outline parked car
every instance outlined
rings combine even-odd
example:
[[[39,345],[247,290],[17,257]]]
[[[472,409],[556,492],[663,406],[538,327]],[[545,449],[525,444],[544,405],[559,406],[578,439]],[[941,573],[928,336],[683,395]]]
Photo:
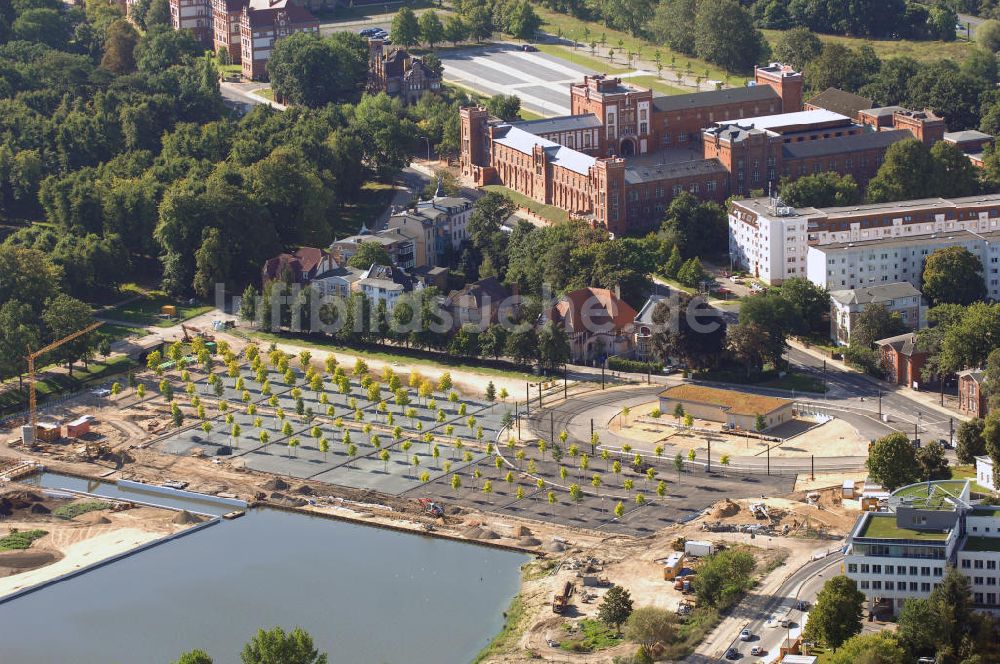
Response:
[[[525,52],[536,52],[538,51],[537,47],[534,46],[530,44],[526,44],[522,45],[521,50]]]
[[[805,600],[799,600],[796,605],[797,609],[804,612],[809,610],[809,602]]]
[[[748,629],[744,629],[740,632],[739,639],[742,641],[747,642],[752,640],[753,636],[752,632]]]
[[[100,388],[92,391],[92,394],[99,397],[106,397],[111,395],[111,390],[104,388]]]
[[[780,620],[778,616],[772,615],[767,620],[765,624],[767,628],[777,628],[780,624]]]
[[[725,654],[725,658],[729,660],[735,660],[740,658],[740,653],[734,648],[730,647]]]
[[[753,656],[764,656],[768,652],[759,646],[752,646],[750,653]]]

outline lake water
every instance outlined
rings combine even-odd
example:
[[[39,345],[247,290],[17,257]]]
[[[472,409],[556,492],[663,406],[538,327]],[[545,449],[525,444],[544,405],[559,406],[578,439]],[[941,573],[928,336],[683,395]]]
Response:
[[[237,663],[242,646],[259,627],[302,627],[312,635],[319,650],[328,652],[330,664],[456,664],[468,662],[503,626],[502,614],[519,587],[519,567],[529,556],[489,548],[265,509],[250,511],[245,518],[228,521],[0,605],[0,662],[98,664],[171,663],[184,651],[202,647],[220,664]],[[122,496],[117,487],[46,474],[43,485]],[[189,508],[216,513],[232,510],[198,503]],[[177,499],[142,496],[150,502],[179,504]]]

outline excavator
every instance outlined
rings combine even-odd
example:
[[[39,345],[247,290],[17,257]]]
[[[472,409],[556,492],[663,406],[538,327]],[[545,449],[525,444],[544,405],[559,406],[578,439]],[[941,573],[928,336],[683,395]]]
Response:
[[[188,325],[180,324],[184,335],[182,340],[186,343],[190,343],[193,337],[198,337],[207,342],[216,341],[214,336],[199,329],[187,326]]]

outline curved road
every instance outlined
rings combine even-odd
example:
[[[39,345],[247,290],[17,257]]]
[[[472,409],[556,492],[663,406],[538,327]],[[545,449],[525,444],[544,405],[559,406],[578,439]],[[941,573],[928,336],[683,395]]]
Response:
[[[703,664],[720,661],[729,647],[736,648],[741,654],[741,660],[768,662],[776,661],[782,641],[788,637],[795,637],[801,630],[805,613],[794,608],[799,600],[804,600],[811,606],[823,585],[832,575],[827,571],[840,565],[844,558],[837,545],[832,544],[833,552],[828,555],[826,551],[817,552],[816,557],[791,574],[775,591],[750,594],[732,609],[724,620],[686,661],[695,664]],[[790,610],[791,626],[787,629],[779,627],[770,628],[765,626],[768,616],[782,614]],[[753,636],[751,642],[743,642],[738,639],[739,631],[748,628]],[[752,646],[760,646],[767,653],[758,659],[749,655]]]
[[[571,440],[589,442],[591,438],[591,425],[600,438],[599,447],[617,451],[626,443],[635,445],[635,441],[608,430],[607,423],[626,406],[633,406],[648,402],[664,388],[661,384],[649,386],[616,388],[574,396],[567,402],[532,410],[528,418],[528,428],[538,437],[551,441],[561,431],[567,431]],[[734,457],[728,471],[758,474],[788,474],[810,472],[828,472],[858,470],[864,467],[866,457],[817,457],[813,460],[807,457],[773,457],[770,462],[763,456]],[[845,409],[835,414],[855,426],[867,416]],[[697,466],[705,466],[708,461],[707,456],[698,456],[693,463]],[[676,452],[667,444],[664,458],[672,458]]]

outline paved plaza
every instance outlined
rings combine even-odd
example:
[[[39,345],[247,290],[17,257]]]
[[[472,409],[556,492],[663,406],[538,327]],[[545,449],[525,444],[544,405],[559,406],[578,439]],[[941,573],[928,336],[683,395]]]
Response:
[[[444,67],[444,76],[446,80],[491,96],[496,94],[515,95],[521,99],[522,107],[537,114],[549,116],[570,114],[569,89],[571,83],[582,81],[584,76],[595,73],[586,68],[542,52],[525,52],[510,44],[497,44],[483,47],[444,51],[439,54]]]

